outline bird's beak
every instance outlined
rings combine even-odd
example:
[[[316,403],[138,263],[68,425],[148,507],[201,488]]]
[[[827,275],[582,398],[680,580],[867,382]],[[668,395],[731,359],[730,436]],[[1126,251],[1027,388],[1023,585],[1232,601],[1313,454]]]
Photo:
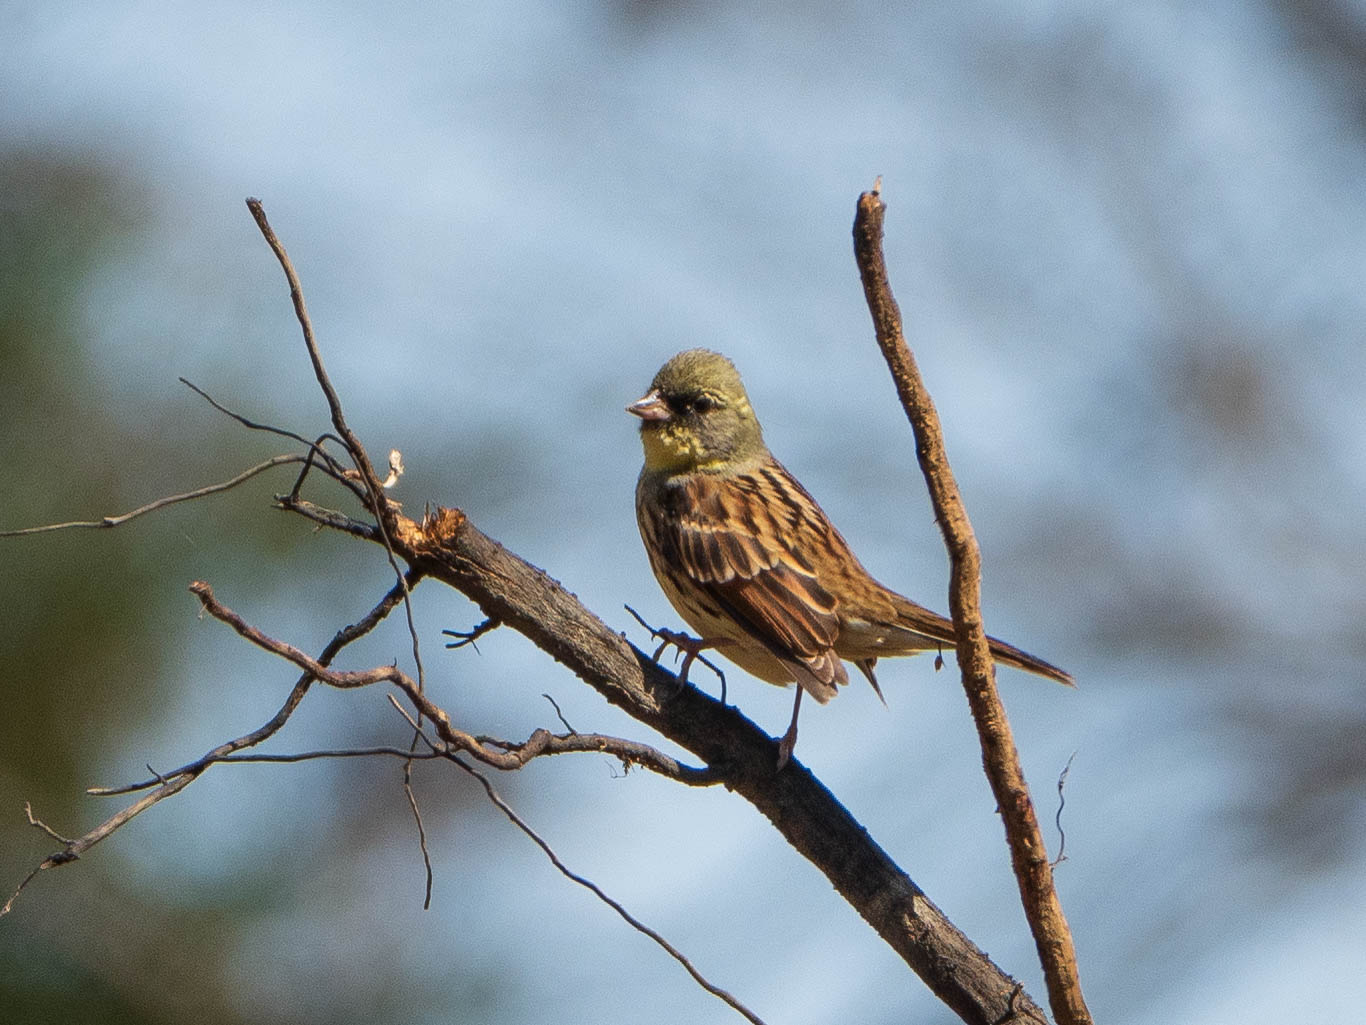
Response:
[[[669,408],[657,390],[652,390],[644,396],[626,407],[627,411],[639,417],[644,421],[660,421],[668,419],[670,415]]]

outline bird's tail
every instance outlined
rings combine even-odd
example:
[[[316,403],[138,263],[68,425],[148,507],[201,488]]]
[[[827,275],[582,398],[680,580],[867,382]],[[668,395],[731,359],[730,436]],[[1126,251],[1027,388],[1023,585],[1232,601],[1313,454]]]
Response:
[[[1014,646],[988,635],[988,642],[991,653],[995,661],[1045,677],[1070,687],[1074,687],[1075,683],[1071,675],[1063,670]]]
[[[900,626],[926,639],[925,649],[934,648],[937,644],[952,647],[957,643],[952,621],[896,594],[896,609]],[[1046,661],[994,637],[988,636],[989,649],[995,661],[1050,679],[1067,686],[1076,686],[1070,674]]]

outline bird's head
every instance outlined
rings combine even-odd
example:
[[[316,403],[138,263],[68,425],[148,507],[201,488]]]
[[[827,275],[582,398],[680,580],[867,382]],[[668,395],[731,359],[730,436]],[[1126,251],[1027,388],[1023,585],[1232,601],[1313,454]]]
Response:
[[[760,456],[766,451],[759,424],[735,366],[726,357],[706,349],[692,349],[675,355],[657,372],[647,394],[626,408],[640,418],[646,470],[675,473],[724,468]]]

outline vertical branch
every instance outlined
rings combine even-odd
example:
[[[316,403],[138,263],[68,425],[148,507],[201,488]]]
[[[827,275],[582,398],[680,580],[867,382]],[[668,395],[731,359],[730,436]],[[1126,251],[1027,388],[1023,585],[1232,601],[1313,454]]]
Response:
[[[364,448],[345,420],[339,397],[323,366],[298,276],[284,247],[268,222],[261,200],[249,197],[246,202],[259,229],[281,265],[288,284],[295,313],[302,330],[307,351],[317,380],[328,404],[332,422],[350,453],[359,472],[369,487],[377,516],[382,516],[383,506],[377,476]]]
[[[1059,1025],[1090,1025],[1091,1017],[1082,996],[1072,938],[1053,884],[1052,871],[1007,718],[995,684],[994,669],[980,611],[980,552],[947,458],[938,416],[903,334],[901,317],[888,281],[882,250],[884,207],[877,188],[859,197],[854,226],[855,253],[878,341],[916,438],[916,452],[951,560],[949,603],[956,634],[956,651],[969,704],[979,734],[986,774],[1000,809],[1022,901],[1043,969],[1053,1013]]]

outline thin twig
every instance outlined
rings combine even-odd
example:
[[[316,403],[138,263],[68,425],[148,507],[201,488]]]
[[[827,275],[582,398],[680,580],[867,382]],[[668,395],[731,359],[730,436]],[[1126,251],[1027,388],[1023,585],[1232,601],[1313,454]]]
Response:
[[[329,440],[345,447],[341,439],[332,433],[325,433],[312,441],[295,432],[261,422],[254,421],[220,403],[205,391],[184,377],[177,379],[208,402],[212,407],[250,430],[262,431],[294,440],[308,447],[311,455],[316,454],[325,463],[325,471],[336,480],[349,488],[364,502],[365,494],[347,475],[343,465],[322,448],[322,443]]]
[[[560,707],[553,697],[548,693],[541,694],[553,707],[559,720],[568,732],[572,734],[577,734],[577,732],[567,721],[562,713]]]
[[[414,749],[410,749],[409,756],[404,764],[403,786],[419,835],[419,842],[425,873],[425,886],[423,910],[429,910],[431,905],[434,876],[423,820],[412,785],[412,768],[414,761],[427,757],[418,753]],[[420,728],[415,733],[412,743],[415,747]]]
[[[323,366],[298,276],[284,247],[270,225],[260,199],[248,198],[246,203],[263,236],[279,261],[289,286],[296,317],[302,329],[308,354],[313,366],[315,376],[329,405],[331,419],[351,457],[359,462],[357,468],[366,477],[374,478],[374,469],[369,463],[364,448],[346,423],[339,398]]]
[[[1066,859],[1065,851],[1066,835],[1062,825],[1062,816],[1065,805],[1065,784],[1073,761],[1077,753],[1075,750],[1069,757],[1057,780],[1058,804],[1055,816],[1055,824],[1060,840],[1057,857],[1051,862],[1051,867],[1055,868]]]
[[[143,515],[174,504],[200,498],[228,490],[275,466],[304,462],[307,457],[297,454],[276,455],[244,471],[231,479],[179,494],[163,497],[124,514],[107,516],[95,521],[76,521],[0,531],[0,537],[16,537],[70,529],[99,529],[116,527]]]
[[[476,640],[503,625],[494,618],[487,618],[467,631],[458,631],[444,628],[441,632],[444,636],[448,636],[455,639],[445,644],[446,649],[454,650],[468,645],[478,652]]]
[[[428,848],[424,823],[411,784],[411,770],[413,761],[437,756],[444,757],[445,753],[437,749],[426,736],[421,727],[420,721],[410,716],[393,695],[388,694],[388,701],[409,723],[414,730],[404,768],[404,790],[417,826],[425,874],[424,911],[430,909],[434,878],[434,873]],[[417,749],[420,740],[428,749],[427,754],[418,754]]]
[[[267,764],[289,764],[321,759],[340,759],[385,756],[407,759],[414,756],[409,749],[385,746],[365,748],[328,749],[295,753],[267,753],[235,754],[214,758],[208,764],[254,763]],[[155,780],[112,787],[88,787],[85,791],[86,795],[99,797],[114,796],[140,791],[156,784]],[[190,770],[183,768],[171,773],[171,777]],[[429,753],[415,757],[429,759],[436,756]],[[163,784],[168,779],[152,770]]]
[[[359,520],[340,512],[322,507],[292,495],[277,495],[274,498],[278,508],[294,512],[323,526],[373,542],[382,543],[383,539],[376,525],[365,521]]]
[[[48,862],[53,859],[49,858],[30,871],[20,882],[0,909],[0,917],[3,917],[9,913],[18,897],[34,878],[45,868],[52,867]]]
[[[1092,1019],[1082,996],[1072,938],[1055,889],[1046,851],[1005,711],[996,688],[993,667],[980,610],[980,553],[947,457],[938,416],[903,334],[901,314],[890,289],[882,248],[882,228],[885,208],[876,189],[859,197],[854,227],[855,253],[877,338],[915,437],[917,454],[952,566],[949,598],[964,686],[980,739],[985,769],[1001,814],[1023,905],[1045,976],[1051,1006],[1058,1025],[1089,1025]]]
[[[332,439],[345,446],[341,439],[329,434],[325,435],[316,442],[311,442],[302,435],[290,430],[262,422],[254,421],[217,401],[208,392],[181,375],[178,380],[208,402],[212,407],[248,429],[262,431],[291,439],[310,447],[317,445],[322,439]]]
[[[620,904],[589,879],[574,872],[565,865],[550,845],[529,826],[500,796],[487,778],[473,766],[453,755],[452,760],[481,784],[491,802],[495,804],[511,822],[542,850],[557,870],[567,878],[590,891],[600,900],[611,908],[632,927],[652,940],[680,964],[701,987],[727,1004],[754,1025],[764,1025],[763,1021],[730,993],[707,980],[693,965],[689,959],[657,932],[637,919]]]
[[[60,834],[33,815],[31,803],[25,801],[25,811],[29,824],[39,829],[58,842],[68,847],[72,845],[74,841]]]

